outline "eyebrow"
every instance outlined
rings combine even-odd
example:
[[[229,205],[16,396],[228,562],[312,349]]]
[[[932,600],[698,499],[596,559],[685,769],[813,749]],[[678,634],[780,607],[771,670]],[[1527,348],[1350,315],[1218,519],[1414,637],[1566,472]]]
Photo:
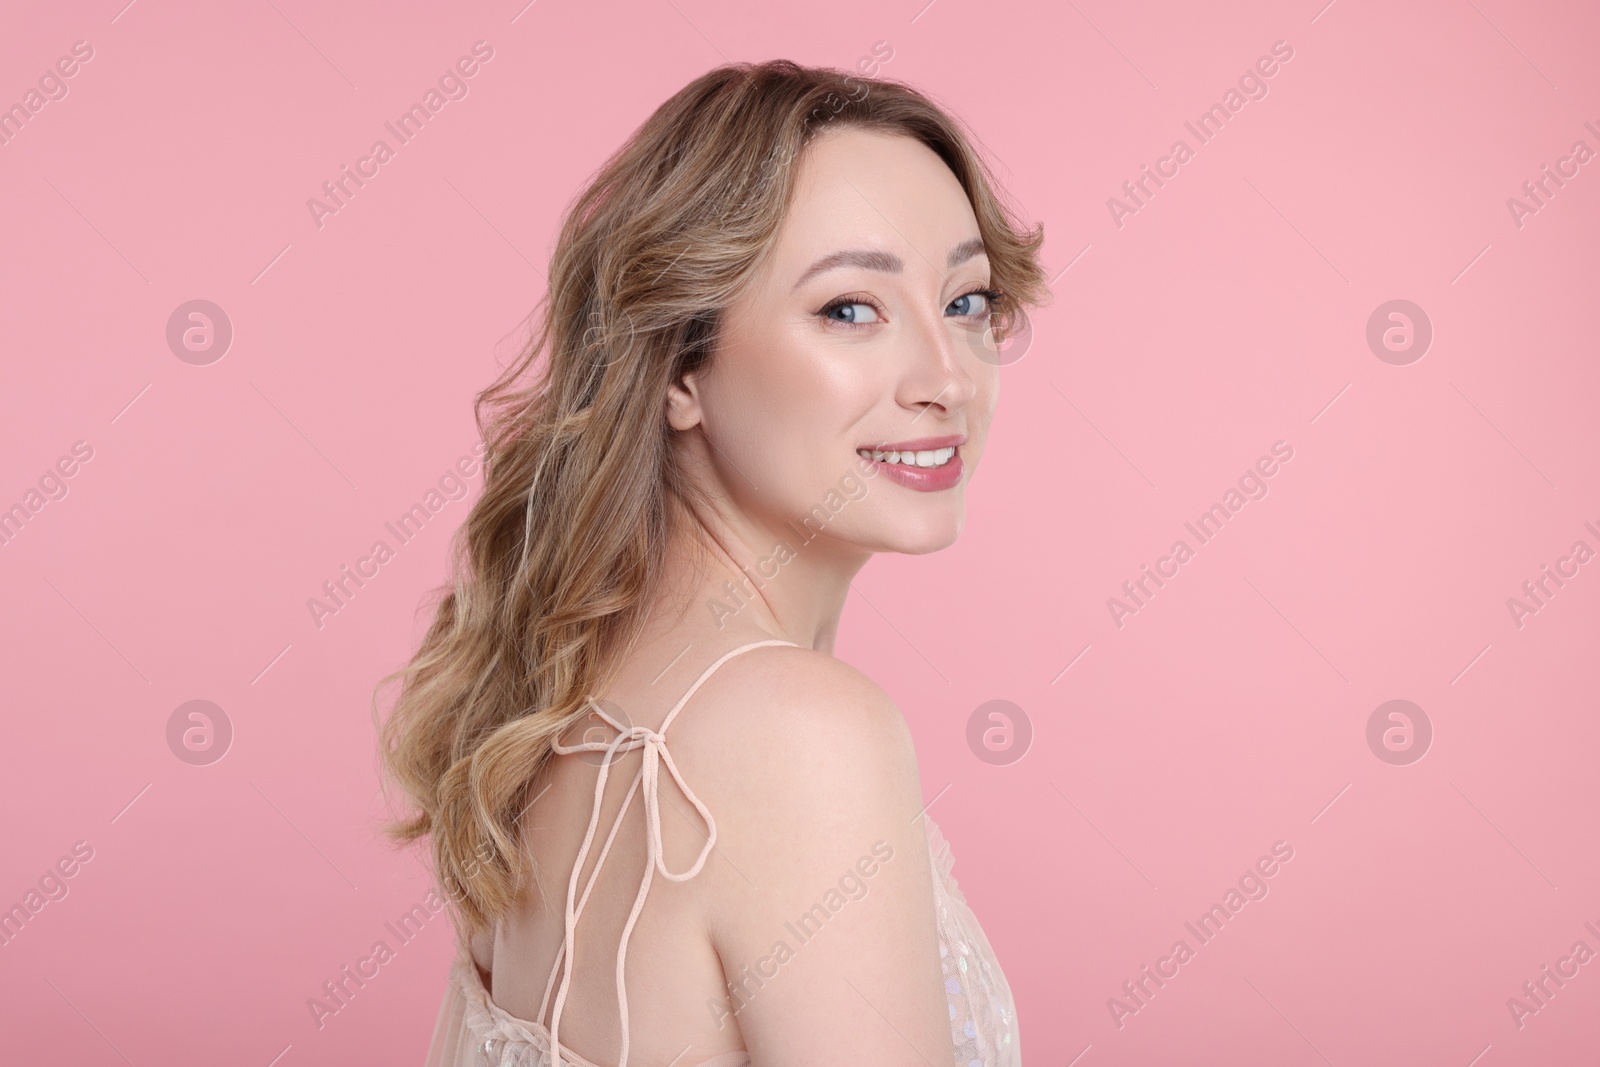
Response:
[[[843,250],[826,256],[813,263],[800,277],[793,288],[797,290],[815,275],[844,266],[852,266],[889,273],[900,273],[904,268],[903,260],[891,253],[874,250]],[[973,257],[986,252],[982,237],[975,237],[963,242],[952,249],[947,259],[947,268],[952,270]]]

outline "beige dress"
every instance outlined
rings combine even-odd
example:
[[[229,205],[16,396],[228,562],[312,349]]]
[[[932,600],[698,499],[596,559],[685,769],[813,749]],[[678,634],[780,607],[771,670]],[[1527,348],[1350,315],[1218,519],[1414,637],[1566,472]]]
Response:
[[[560,979],[551,1026],[509,1015],[492,1001],[471,958],[460,954],[453,962],[425,1067],[602,1067],[559,1045],[559,1023],[570,981],[576,923],[636,789],[644,785],[648,858],[645,874],[618,949],[618,996],[622,1037],[621,1067],[627,1067],[628,1016],[624,969],[627,941],[643,907],[653,873],[680,882],[699,873],[716,838],[712,816],[680,776],[663,736],[674,717],[705,680],[726,661],[752,648],[793,643],[772,638],[740,646],[712,663],[665,718],[659,732],[621,724],[596,708],[620,734],[614,741],[555,747],[556,752],[607,751],[598,779],[590,823],[574,866],[566,901],[566,933],[546,987],[539,1014],[542,1019],[558,974]],[[983,931],[951,875],[953,856],[939,828],[924,814],[925,833],[932,861],[941,960],[952,1036],[951,1063],[956,1067],[1013,1067],[1020,1064],[1020,1037],[1014,1004],[1008,984]],[[659,771],[664,766],[706,822],[710,836],[695,863],[683,872],[669,872],[662,861],[657,790]],[[617,752],[643,748],[642,763],[580,898],[574,901],[576,882],[594,838],[610,764]],[[739,1051],[676,1067],[752,1067],[748,1053]]]

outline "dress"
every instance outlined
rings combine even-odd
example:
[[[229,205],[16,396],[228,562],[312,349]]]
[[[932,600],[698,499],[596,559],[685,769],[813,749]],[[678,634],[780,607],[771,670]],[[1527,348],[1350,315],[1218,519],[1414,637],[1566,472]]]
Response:
[[[655,872],[677,882],[698,874],[716,840],[713,816],[683,780],[665,744],[665,732],[680,709],[713,672],[734,656],[757,647],[794,644],[773,638],[739,646],[713,662],[665,717],[659,732],[618,723],[596,705],[595,709],[620,733],[613,741],[554,746],[556,752],[604,751],[590,822],[572,871],[565,905],[566,933],[548,981],[538,1017],[543,1018],[558,971],[561,975],[551,1026],[510,1015],[492,1001],[470,956],[458,955],[452,965],[425,1067],[601,1067],[558,1044],[560,1017],[571,977],[570,966],[577,920],[638,786],[644,786],[648,864],[618,949],[618,991],[623,1067],[628,1059],[628,1013],[623,971],[628,941]],[[947,842],[931,817],[922,817],[932,865],[941,960],[951,1026],[953,1067],[1013,1067],[1020,1064],[1020,1036],[1012,994],[987,938],[950,873],[954,860]],[[662,860],[657,785],[663,764],[706,823],[709,838],[694,864],[683,872],[668,872]],[[574,905],[578,878],[595,834],[610,765],[617,752],[643,748],[642,763],[581,896]],[[747,1052],[737,1051],[678,1067],[752,1067]]]

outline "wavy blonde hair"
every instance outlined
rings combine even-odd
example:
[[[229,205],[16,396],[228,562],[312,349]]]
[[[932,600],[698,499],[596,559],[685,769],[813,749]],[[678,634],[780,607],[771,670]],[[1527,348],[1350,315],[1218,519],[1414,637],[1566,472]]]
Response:
[[[819,130],[859,127],[914,137],[951,168],[969,198],[992,269],[994,332],[1002,338],[1049,295],[1038,257],[1044,228],[1020,229],[960,122],[904,83],[777,61],[721,66],[696,79],[663,104],[604,165],[567,212],[551,259],[547,293],[535,309],[537,325],[519,357],[475,400],[475,420],[485,445],[483,491],[451,543],[453,578],[437,591],[432,624],[410,663],[380,680],[372,698],[383,770],[407,794],[411,810],[382,829],[400,843],[430,835],[434,868],[462,942],[491,926],[515,902],[532,865],[517,840],[529,788],[552,756],[552,744],[584,713],[588,695],[605,691],[642,626],[668,541],[706,501],[675,458],[664,402],[669,385],[712,357],[722,311],[752,277],[783,223],[799,155]],[[378,724],[377,695],[397,678],[404,683],[388,719]]]

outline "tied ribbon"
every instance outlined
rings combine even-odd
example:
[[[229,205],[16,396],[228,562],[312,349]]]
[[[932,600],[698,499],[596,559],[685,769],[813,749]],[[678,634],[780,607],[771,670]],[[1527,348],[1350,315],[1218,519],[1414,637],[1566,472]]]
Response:
[[[568,746],[555,742],[552,749],[561,755],[585,751],[605,751],[600,768],[590,820],[571,872],[565,906],[565,935],[540,1006],[541,1019],[559,966],[562,975],[550,1028],[553,1058],[557,1067],[563,1064],[558,1036],[559,1021],[570,983],[577,922],[614,839],[639,787],[643,784],[647,845],[646,869],[619,944],[616,968],[616,985],[622,1034],[618,1067],[626,1067],[629,1044],[627,998],[625,988],[625,952],[655,872],[672,881],[685,881],[698,875],[716,842],[717,831],[713,816],[682,777],[667,746],[665,735],[646,727],[620,724],[591,699],[589,706],[619,733],[609,742],[585,742]],[[691,868],[675,873],[665,865],[659,810],[660,769],[662,765],[699,814],[707,827],[707,839]],[[642,749],[642,765],[631,786],[576,906],[572,903],[579,875],[593,841],[611,765],[619,753]]]

